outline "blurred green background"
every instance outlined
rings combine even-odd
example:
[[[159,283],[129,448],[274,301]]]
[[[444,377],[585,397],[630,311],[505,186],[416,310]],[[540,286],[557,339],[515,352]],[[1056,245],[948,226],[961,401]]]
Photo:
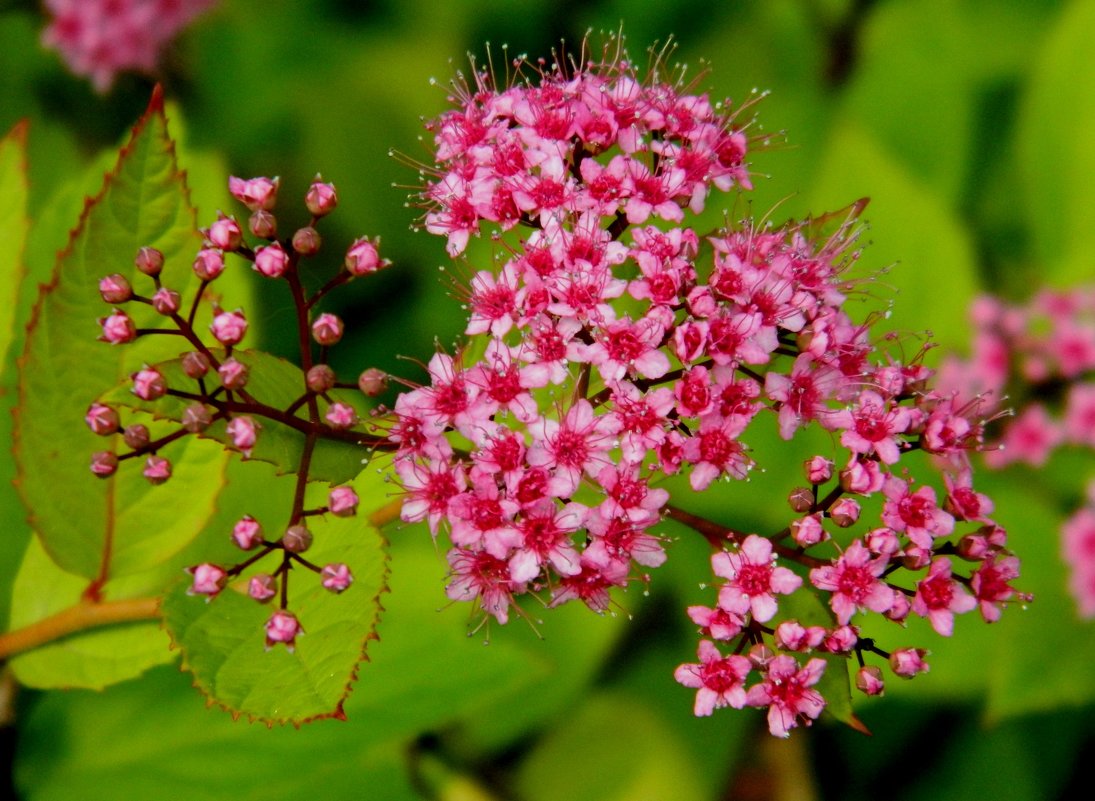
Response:
[[[404,205],[418,176],[388,151],[428,161],[421,122],[445,109],[444,83],[472,52],[547,54],[562,40],[575,45],[587,30],[624,30],[634,59],[643,62],[647,45],[673,35],[692,76],[709,65],[702,87],[740,103],[755,89],[771,92],[758,106],[759,123],[781,141],[754,157],[756,192],[710,202],[704,224],[770,213],[775,220],[828,211],[869,195],[863,272],[883,271],[870,293],[882,304],[894,298],[893,329],[932,332],[944,347],[961,350],[969,334],[964,311],[979,290],[1022,299],[1035,287],[1093,280],[1095,144],[1095,3],[1084,0],[857,0],[506,2],[225,0],[181,35],[165,57],[162,75],[175,134],[195,156],[194,175],[281,175],[283,198],[301,196],[317,171],[339,187],[340,208],[322,227],[331,262],[355,235],[379,235],[395,268],[332,297],[349,330],[334,365],[352,374],[373,364],[420,381],[419,368],[401,358],[423,360],[462,330],[462,312],[436,269],[446,261],[443,240],[409,230],[419,212]],[[1095,467],[1088,456],[1067,454],[1039,474],[1017,470],[991,478],[1000,521],[1011,530],[1036,604],[991,628],[963,619],[952,643],[915,630],[934,652],[932,673],[861,707],[871,739],[829,724],[771,743],[753,711],[692,719],[690,693],[672,682],[673,667],[694,657],[695,637],[682,607],[701,601],[706,545],[681,538],[644,598],[636,590],[621,599],[629,614],[599,618],[572,607],[546,613],[542,641],[523,624],[491,629],[489,647],[464,635],[467,609],[443,606],[444,563],[423,528],[391,529],[393,585],[380,635],[346,709],[350,720],[271,732],[208,709],[174,666],[165,666],[102,693],[22,691],[9,734],[16,789],[26,799],[293,799],[311,793],[334,799],[599,799],[843,798],[1069,799],[1091,784],[1083,769],[1094,755],[1095,631],[1074,617],[1058,555],[1057,526]],[[124,75],[106,97],[97,95],[38,45],[44,20],[35,2],[0,2],[0,133],[30,117],[32,215],[104,148],[118,144],[147,104],[152,78]],[[805,453],[773,453],[765,476],[708,502],[763,530],[782,519],[786,477]],[[252,312],[270,350],[291,351],[280,336],[292,306],[267,292]],[[485,241],[468,249],[476,269],[492,255]]]

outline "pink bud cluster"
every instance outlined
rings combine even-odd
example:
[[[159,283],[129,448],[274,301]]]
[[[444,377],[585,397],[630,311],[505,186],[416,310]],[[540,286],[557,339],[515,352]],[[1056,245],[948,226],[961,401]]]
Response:
[[[42,36],[43,45],[58,51],[73,72],[78,75],[88,77],[97,91],[104,92],[109,89],[118,73],[128,71],[152,72],[156,67],[161,50],[193,19],[213,6],[217,0],[44,0],[45,8],[51,19]]]
[[[975,300],[970,314],[974,329],[969,359],[951,358],[942,369],[941,383],[962,397],[974,399],[988,411],[998,411],[999,419],[989,429],[990,448],[984,453],[984,463],[998,470],[1017,463],[1042,468],[1059,448],[1073,448],[1095,452],[1095,285],[1084,285],[1067,291],[1043,290],[1026,304],[1012,304],[988,295]],[[1064,557],[1072,572],[1071,585],[1081,615],[1095,617],[1095,524],[1092,517],[1095,479],[1092,475],[1086,503],[1071,516],[1062,529]],[[1016,410],[1013,417],[999,407],[1006,404]]]
[[[91,471],[99,477],[111,476],[127,458],[145,457],[144,477],[156,485],[171,478],[171,464],[160,452],[189,433],[219,438],[248,459],[262,446],[264,424],[290,426],[305,439],[290,521],[279,534],[268,538],[257,519],[243,515],[231,532],[232,543],[249,555],[234,565],[203,563],[187,569],[192,578],[188,592],[211,600],[238,579],[240,588],[261,604],[278,599],[277,608],[266,624],[266,647],[281,643],[292,649],[302,627],[289,608],[288,581],[294,566],[314,572],[325,589],[338,594],[350,588],[354,577],[346,564],[316,565],[303,556],[313,545],[313,533],[305,522],[317,515],[354,516],[360,499],[350,486],[333,486],[325,505],[314,509],[303,506],[311,453],[322,437],[385,448],[385,441],[353,429],[359,422],[358,413],[345,397],[333,395],[331,390],[356,388],[372,398],[385,390],[386,376],[373,368],[364,372],[357,382],[342,384],[327,362],[328,349],[339,342],[345,329],[340,317],[317,310],[318,303],[327,293],[354,278],[376,272],[390,263],[380,258],[375,241],[362,237],[351,245],[337,274],[313,294],[306,294],[300,275],[300,261],[315,255],[321,242],[314,225],[337,205],[336,187],[317,176],[306,194],[305,205],[313,216],[309,224],[285,240],[276,240],[278,178],[229,179],[230,193],[252,212],[246,230],[262,243],[252,246],[236,217],[221,214],[203,233],[203,245],[191,264],[200,284],[187,310],[179,293],[163,285],[170,271],[161,252],[146,246],[137,253],[131,278],[117,273],[103,278],[98,289],[104,301],[117,307],[100,321],[103,341],[118,346],[146,336],[171,335],[188,343],[177,364],[146,365],[132,374],[132,391],[142,406],[166,399],[185,402],[176,429],[156,438],[142,422],[123,427],[118,408],[99,402],[91,404],[85,419],[91,431],[106,438],[119,435],[129,452],[119,455],[108,449],[92,455]],[[288,287],[296,313],[304,378],[299,397],[285,407],[272,406],[251,392],[249,357],[237,349],[248,335],[248,319],[242,310],[223,310],[214,304],[207,333],[195,324],[208,285],[224,274],[230,255]],[[150,305],[170,327],[141,328],[134,318],[145,320],[148,312],[128,314],[120,305]],[[153,292],[141,295],[132,285],[141,280],[151,281]]]
[[[666,515],[690,526],[712,542],[717,605],[688,609],[702,633],[699,663],[680,666],[677,681],[697,689],[696,714],[722,706],[767,708],[773,735],[816,718],[826,704],[816,687],[827,663],[815,651],[859,660],[858,687],[872,695],[882,691],[881,672],[863,662],[864,653],[888,657],[895,674],[907,677],[927,669],[915,647],[887,652],[860,636],[852,617],[868,611],[901,623],[910,614],[926,617],[940,634],[950,635],[954,616],[978,607],[989,621],[1012,596],[1018,561],[1005,550],[1006,533],[989,518],[993,503],[974,489],[968,454],[980,446],[981,422],[974,409],[929,388],[930,369],[883,350],[886,340],[846,310],[858,207],[837,218],[836,230],[822,235],[816,223],[789,223],[776,229],[747,222],[704,236],[684,223],[714,189],[749,188],[747,122],[740,111],[661,78],[659,65],[644,81],[618,50],[602,59],[532,68],[518,60],[513,84],[495,89],[489,74],[476,72],[473,86],[454,82],[453,109],[431,124],[438,167],[423,193],[426,229],[447,236],[449,254],[457,257],[483,225],[531,228],[527,237],[503,240],[510,255],[497,271],[475,272],[466,291],[471,342],[457,358],[439,352],[428,364],[429,383],[398,398],[391,439],[398,447],[395,467],[405,491],[402,517],[448,533],[449,598],[470,601],[504,624],[523,594],[538,594],[549,607],[577,599],[599,613],[610,608],[612,588],[623,588],[666,560],[665,539],[655,532]],[[806,462],[808,486],[792,490],[790,524],[768,537],[736,531],[686,512],[658,482],[680,472],[694,493],[746,476],[765,455],[751,453],[745,439],[755,418],[774,414],[784,440],[811,424],[831,432],[839,449]],[[814,592],[832,608],[829,626],[806,626],[781,609],[779,595]],[[902,457],[916,448],[937,456],[944,475],[935,486],[910,477]],[[715,640],[733,649],[724,657]]]

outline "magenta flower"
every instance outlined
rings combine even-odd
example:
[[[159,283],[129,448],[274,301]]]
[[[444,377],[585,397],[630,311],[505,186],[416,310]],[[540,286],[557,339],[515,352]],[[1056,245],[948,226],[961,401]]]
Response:
[[[893,605],[894,591],[880,579],[889,564],[888,557],[873,558],[861,541],[857,540],[848,546],[838,560],[832,566],[822,566],[811,571],[810,576],[811,583],[818,588],[830,592],[830,604],[839,624],[846,625],[855,612],[864,608],[881,613],[888,611]]]
[[[774,617],[778,609],[775,594],[788,594],[798,589],[802,584],[802,579],[787,568],[776,566],[771,541],[754,534],[746,537],[738,552],[723,551],[713,555],[711,559],[714,574],[727,580],[721,587],[719,593],[719,606],[737,614],[752,613],[754,620],[764,623]]]
[[[808,726],[819,716],[825,705],[825,700],[813,687],[820,679],[826,667],[825,660],[818,658],[810,659],[803,668],[791,655],[782,654],[773,658],[767,667],[763,682],[748,689],[747,700],[749,706],[768,707],[768,722],[770,734],[779,737],[788,737],[790,729],[802,723]]]
[[[619,422],[611,416],[597,416],[589,402],[582,398],[571,407],[560,422],[544,417],[532,426],[533,441],[528,451],[527,460],[530,465],[554,470],[547,489],[548,493],[556,497],[570,497],[575,492],[583,472],[594,478],[602,469],[611,465],[608,453],[614,445],[613,435],[619,431]]]
[[[953,633],[954,615],[968,612],[978,605],[977,599],[966,591],[959,582],[953,579],[950,560],[939,558],[932,562],[927,576],[917,584],[916,593],[912,602],[912,610],[917,614],[928,618],[933,628],[942,636],[949,636]]]
[[[739,710],[745,706],[747,699],[744,683],[751,669],[751,664],[747,658],[737,655],[723,657],[714,644],[708,640],[700,640],[698,654],[700,663],[681,664],[674,673],[675,680],[686,687],[697,689],[694,710],[695,716],[708,716],[717,708],[732,707]]]

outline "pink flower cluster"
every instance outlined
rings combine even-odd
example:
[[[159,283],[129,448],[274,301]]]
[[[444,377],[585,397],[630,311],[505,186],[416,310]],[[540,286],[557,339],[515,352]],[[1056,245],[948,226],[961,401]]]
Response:
[[[1095,285],[1085,285],[1068,291],[1042,290],[1027,304],[1010,304],[992,296],[979,297],[970,311],[975,330],[969,359],[951,358],[941,371],[941,384],[964,397],[975,399],[989,412],[1006,403],[1017,410],[1014,418],[1001,413],[1001,419],[989,432],[993,441],[983,457],[986,465],[997,470],[1018,463],[1041,468],[1058,448],[1069,447],[1095,451]],[[1072,571],[1071,587],[1082,616],[1095,616],[1095,536],[1090,507],[1095,505],[1089,489],[1089,505],[1078,510],[1063,527],[1063,554]]]
[[[196,17],[214,5],[218,0],[44,0],[45,9],[50,14],[50,22],[43,32],[42,39],[44,45],[59,52],[69,67],[75,74],[89,78],[97,91],[104,92],[109,89],[118,73],[132,70],[150,72],[156,68],[160,52],[170,40]]]
[[[827,662],[809,653],[884,655],[899,676],[927,670],[918,648],[886,652],[860,637],[852,615],[869,609],[899,623],[910,614],[926,617],[940,634],[950,635],[954,616],[979,607],[987,621],[1012,597],[1018,562],[1005,551],[1006,533],[989,518],[993,503],[973,488],[968,452],[980,445],[981,423],[974,409],[928,388],[931,370],[883,351],[869,324],[854,321],[844,309],[858,207],[837,218],[836,230],[822,236],[814,223],[765,228],[749,222],[704,236],[683,224],[687,213],[702,211],[709,191],[750,187],[745,158],[752,144],[739,110],[661,79],[657,67],[645,81],[614,52],[602,60],[534,68],[538,81],[520,79],[530,65],[516,62],[518,79],[503,89],[477,71],[474,88],[456,82],[452,109],[432,124],[438,168],[423,192],[426,229],[447,236],[449,253],[457,257],[483,225],[531,230],[525,238],[502,238],[510,255],[497,271],[475,272],[466,289],[471,342],[457,358],[439,352],[429,363],[429,384],[399,397],[391,438],[398,446],[395,466],[405,491],[404,521],[426,521],[435,537],[443,527],[451,540],[449,598],[471,601],[504,624],[521,594],[541,594],[549,607],[579,599],[598,613],[609,609],[611,593],[665,562],[664,539],[654,532],[665,515],[689,525],[713,543],[713,573],[722,580],[716,606],[688,610],[701,630],[700,663],[680,666],[677,681],[697,689],[696,714],[724,706],[766,706],[774,735],[817,717],[826,702],[815,688]],[[795,516],[784,530],[765,538],[723,527],[674,505],[660,479],[681,472],[696,493],[720,480],[744,479],[757,460],[743,440],[754,418],[773,413],[785,440],[809,424],[831,431],[842,447],[837,459],[816,456],[806,464],[808,482],[790,494]],[[832,626],[805,626],[780,611],[779,595],[812,591],[830,602]],[[912,449],[928,450],[947,468],[940,487],[919,483],[898,463]],[[864,667],[856,683],[873,695],[883,689],[877,668]],[[881,511],[869,522],[860,501],[874,496]],[[724,657],[713,640],[739,644]],[[774,564],[778,554],[798,570]],[[744,686],[755,670],[761,682]]]

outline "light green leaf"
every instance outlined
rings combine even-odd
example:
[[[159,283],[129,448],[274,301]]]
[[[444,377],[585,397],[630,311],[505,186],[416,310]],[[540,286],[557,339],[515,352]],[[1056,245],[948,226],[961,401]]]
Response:
[[[169,649],[169,641],[157,620],[119,625],[72,635],[12,658],[10,664],[16,678],[24,685],[39,688],[76,688],[101,689],[111,684],[138,676],[150,667],[174,661],[177,657]],[[35,538],[30,543],[15,583],[13,598],[12,628],[27,626],[82,602],[82,595],[87,586],[87,579],[67,573],[56,566]],[[111,600],[123,599],[111,593]]]
[[[177,354],[179,343],[170,337],[146,337],[131,346],[116,348],[97,341],[96,318],[108,311],[98,296],[97,283],[101,276],[115,271],[134,277],[133,256],[143,244],[158,247],[167,257],[163,281],[184,293],[197,283],[188,262],[200,243],[184,180],[177,167],[158,89],[99,195],[89,201],[66,251],[60,256],[50,284],[43,287],[30,325],[20,375],[19,413],[16,420],[16,454],[21,495],[47,551],[63,569],[104,584],[114,572],[147,568],[146,559],[162,559],[165,552],[134,543],[149,532],[137,510],[164,506],[162,494],[154,501],[146,497],[156,491],[131,470],[122,469],[113,481],[97,483],[87,469],[89,454],[110,445],[89,432],[81,420],[91,400],[145,362],[161,361]],[[189,541],[212,512],[224,461],[200,463],[189,456],[183,464],[176,463],[175,491],[187,494],[189,503],[177,507],[175,520],[184,539],[167,547],[167,554]],[[132,313],[138,326],[158,325],[152,308],[134,308]],[[130,563],[114,564],[115,554],[141,553]]]

